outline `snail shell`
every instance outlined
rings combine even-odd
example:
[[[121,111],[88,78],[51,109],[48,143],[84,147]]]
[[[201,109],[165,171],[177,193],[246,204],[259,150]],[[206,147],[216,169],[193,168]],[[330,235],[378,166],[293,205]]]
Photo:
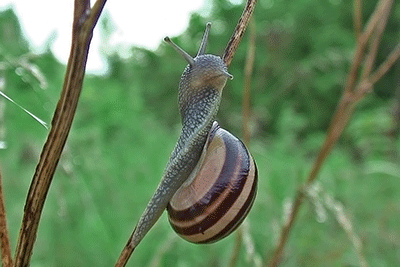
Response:
[[[210,243],[215,242],[225,237],[235,230],[243,221],[252,207],[256,195],[257,183],[257,168],[255,162],[245,146],[239,139],[227,131],[219,127],[218,123],[214,122],[200,160],[198,165],[189,178],[178,190],[169,202],[167,209],[171,226],[181,237],[190,242],[197,243]]]

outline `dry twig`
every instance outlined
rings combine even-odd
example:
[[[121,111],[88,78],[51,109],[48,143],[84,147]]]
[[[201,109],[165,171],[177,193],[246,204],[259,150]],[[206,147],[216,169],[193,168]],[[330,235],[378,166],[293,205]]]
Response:
[[[362,29],[362,0],[355,0],[354,3],[354,23],[354,27],[357,41],[359,39]]]
[[[257,0],[248,0],[245,7],[232,36],[228,43],[223,56],[222,58],[226,65],[229,66],[241,41],[254,11]]]
[[[90,0],[75,0],[71,50],[64,81],[63,89],[52,120],[52,127],[43,148],[28,194],[25,205],[23,219],[19,235],[15,257],[15,266],[28,266],[30,261],[41,215],[45,200],[53,177],[70,130],[78,102],[82,86],[90,43],[94,28],[104,7],[106,0],[99,0],[90,8]]]
[[[255,50],[256,48],[255,44],[256,38],[256,28],[254,19],[252,19],[249,24],[249,42],[246,61],[244,68],[244,82],[243,91],[242,114],[242,129],[243,141],[247,147],[250,142],[250,124],[251,102],[251,78],[254,65]],[[235,244],[228,266],[235,266],[238,259],[239,253],[243,239],[243,226],[241,226],[236,232]]]
[[[316,178],[322,166],[347,124],[354,110],[356,105],[372,87],[375,82],[379,80],[400,56],[400,43],[373,75],[370,74],[376,57],[376,53],[382,33],[386,24],[389,15],[393,0],[381,0],[378,4],[368,23],[360,37],[357,41],[357,45],[355,53],[341,100],[333,117],[326,137],[318,156],[313,165],[304,187],[305,189],[312,184]],[[282,229],[280,237],[272,258],[270,262],[270,266],[277,266],[281,260],[284,247],[294,223],[304,198],[304,189],[300,189],[297,193],[289,219],[285,224]],[[363,59],[365,62],[365,67],[360,77],[358,74],[362,66]],[[370,43],[370,49],[368,54],[364,53],[368,43]]]
[[[2,187],[2,183],[1,170],[0,168],[0,238],[1,248],[2,262],[2,266],[6,267],[10,267],[14,265],[13,264],[11,253],[9,237],[7,226],[6,216],[5,209],[4,199]]]
[[[255,22],[253,18],[249,24],[249,42],[246,61],[244,68],[244,81],[243,92],[242,113],[243,117],[242,122],[242,129],[243,141],[247,147],[250,142],[250,124],[251,102],[251,78],[254,65],[255,50],[256,32]],[[240,248],[243,241],[243,225],[236,232],[235,245],[233,250],[231,256],[228,266],[236,266],[236,263],[239,257]]]

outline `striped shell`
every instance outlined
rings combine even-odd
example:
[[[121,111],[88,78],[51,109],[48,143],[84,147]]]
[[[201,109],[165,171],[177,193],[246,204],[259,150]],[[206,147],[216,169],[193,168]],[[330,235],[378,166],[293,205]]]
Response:
[[[243,143],[229,132],[221,128],[215,121],[210,134],[198,168],[194,171],[195,175],[182,185],[170,201],[167,207],[170,223],[173,228],[181,237],[190,242],[197,243],[213,243],[225,237],[234,231],[244,220],[251,208],[256,195],[257,183],[257,168],[253,159]]]

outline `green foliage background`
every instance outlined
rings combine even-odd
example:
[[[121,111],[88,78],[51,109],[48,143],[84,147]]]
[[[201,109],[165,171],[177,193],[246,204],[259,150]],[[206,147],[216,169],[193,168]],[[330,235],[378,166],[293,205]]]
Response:
[[[105,54],[110,71],[104,76],[87,75],[72,130],[49,193],[40,225],[31,266],[112,266],[157,185],[180,130],[180,124],[177,106],[177,85],[186,63],[169,47],[162,43],[155,52],[132,46],[129,57],[120,56],[117,48]],[[352,16],[352,1],[265,0],[259,2],[255,13],[257,44],[252,93],[253,114],[251,119],[252,139],[250,148],[259,168],[259,192],[249,219],[249,233],[254,243],[254,254],[265,263],[271,255],[285,217],[285,210],[306,177],[324,139],[327,128],[341,94],[355,46]],[[319,190],[315,197],[307,199],[288,242],[283,266],[358,266],[360,260],[351,239],[360,238],[363,255],[370,266],[398,266],[400,262],[400,182],[399,148],[400,64],[396,63],[392,70],[375,86],[374,92],[367,96],[358,107],[349,125],[321,171],[317,184]],[[61,90],[65,66],[59,63],[48,49],[40,55],[31,54],[28,43],[22,35],[18,20],[12,10],[0,12],[0,74],[1,90],[31,112],[49,123]],[[7,142],[7,148],[0,150],[0,156],[9,229],[14,250],[21,221],[26,194],[48,131],[42,127],[19,108],[0,97],[0,141]],[[194,245],[174,236],[164,215],[143,241],[130,260],[129,266],[226,266],[234,247],[234,235],[213,245]],[[196,53],[206,22],[213,21],[208,52],[221,55],[244,7],[225,0],[212,1],[212,8],[206,17],[193,13],[187,31],[174,38],[175,42],[192,55]],[[222,126],[237,135],[241,135],[241,106],[244,66],[249,38],[246,34],[229,70],[236,77],[225,87],[218,119]],[[382,62],[400,39],[400,3],[396,0],[381,43],[377,63]],[[100,24],[104,46],[108,47],[107,38],[112,33],[112,21],[105,15]],[[237,266],[257,266],[253,259],[249,261],[247,251],[242,246]],[[364,26],[377,1],[363,1]],[[346,214],[345,222],[352,224],[352,233],[348,235],[339,220],[340,206]]]

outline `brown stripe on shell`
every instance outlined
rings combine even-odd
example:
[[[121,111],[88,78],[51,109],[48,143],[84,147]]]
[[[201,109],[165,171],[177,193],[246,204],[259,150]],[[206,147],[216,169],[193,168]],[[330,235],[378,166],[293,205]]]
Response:
[[[253,205],[256,196],[258,179],[258,173],[256,165],[253,159],[252,161],[254,168],[252,171],[254,176],[254,179],[250,194],[240,210],[234,218],[230,221],[228,225],[223,229],[217,233],[216,226],[213,227],[213,234],[211,238],[207,239],[201,238],[202,240],[195,242],[198,243],[212,243],[217,241],[227,236],[237,229],[241,224],[247,216],[251,209]],[[190,240],[196,240],[194,236],[188,236],[187,239]]]

